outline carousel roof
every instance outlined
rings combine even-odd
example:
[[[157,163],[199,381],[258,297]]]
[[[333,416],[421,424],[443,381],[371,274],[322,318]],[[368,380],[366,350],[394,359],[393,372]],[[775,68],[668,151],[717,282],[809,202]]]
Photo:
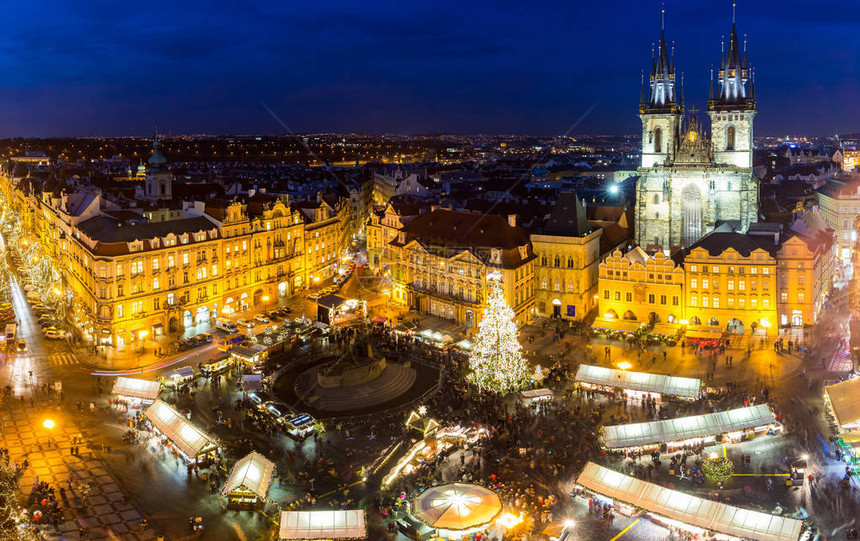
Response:
[[[171,442],[189,458],[193,458],[209,450],[217,448],[216,440],[191,423],[182,415],[166,403],[157,399],[146,411],[145,415],[159,431],[163,433]]]
[[[580,365],[576,375],[576,381],[610,387],[617,387],[636,391],[649,392],[691,398],[698,398],[700,394],[702,383],[700,379],[678,377],[656,374],[633,372],[590,365]]]
[[[799,520],[740,508],[704,499],[637,479],[589,462],[577,480],[577,484],[608,497],[674,520],[716,532],[744,539],[754,539],[760,541],[797,541],[802,533],[803,522]]]
[[[777,422],[769,406],[763,404],[749,407],[738,408],[722,412],[633,424],[605,426],[603,430],[603,440],[606,447],[612,449],[625,448],[658,443],[681,441],[693,438],[701,438],[764,426]]]
[[[291,540],[334,539],[363,539],[367,537],[364,510],[303,511],[281,511],[279,531],[279,537],[282,541]]]
[[[158,396],[161,385],[159,381],[152,381],[132,378],[118,377],[112,392],[117,395],[155,401]]]
[[[480,485],[457,483],[452,483],[429,488],[412,500],[412,514],[422,522],[434,528],[448,530],[467,530],[489,523],[500,513],[502,506],[500,499],[496,493]]]
[[[259,498],[265,498],[270,484],[275,465],[257,452],[251,452],[236,463],[222,490],[221,495],[224,496],[239,489],[256,494]]]

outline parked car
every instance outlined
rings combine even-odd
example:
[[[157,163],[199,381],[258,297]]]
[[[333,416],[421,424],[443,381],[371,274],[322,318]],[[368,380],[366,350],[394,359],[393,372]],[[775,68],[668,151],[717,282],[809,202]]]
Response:
[[[17,351],[22,352],[27,350],[27,346],[25,341],[23,340],[18,340],[17,343]]]
[[[251,322],[243,319],[238,319],[236,322],[237,325],[247,327],[253,327],[255,324]]]
[[[65,332],[58,329],[53,328],[45,329],[45,337],[49,339],[61,339],[65,338]]]
[[[254,320],[258,323],[262,324],[266,324],[270,323],[270,319],[265,316],[261,314],[258,314],[254,316]]]
[[[264,410],[271,415],[277,420],[279,421],[283,418],[291,414],[291,409],[286,405],[280,402],[276,401],[271,401],[264,403]]]
[[[195,337],[199,342],[204,343],[211,343],[213,339],[213,335],[208,333],[201,333],[195,336]]]

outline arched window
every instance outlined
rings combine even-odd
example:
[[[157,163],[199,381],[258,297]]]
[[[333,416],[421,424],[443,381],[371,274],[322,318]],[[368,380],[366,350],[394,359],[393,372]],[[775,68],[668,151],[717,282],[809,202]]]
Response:
[[[659,204],[660,202],[660,198],[659,194],[654,194],[653,199],[653,204]]]
[[[559,292],[561,291],[561,287],[560,282],[559,280],[555,280],[554,289],[554,291],[558,291]]]
[[[569,255],[567,262],[567,266],[568,268],[572,268],[574,267],[573,258],[570,256]]]
[[[728,126],[726,130],[726,150],[734,150],[735,146],[735,126]]]
[[[560,267],[560,259],[558,255],[556,255],[554,261],[554,266],[556,267]]]
[[[654,152],[659,154],[662,150],[662,132],[661,128],[656,128],[654,132]]]
[[[546,277],[542,277],[541,282],[541,289],[546,290],[547,288],[547,279]]]
[[[547,264],[547,259],[546,254],[542,254],[541,259],[541,264],[542,266],[546,266]]]

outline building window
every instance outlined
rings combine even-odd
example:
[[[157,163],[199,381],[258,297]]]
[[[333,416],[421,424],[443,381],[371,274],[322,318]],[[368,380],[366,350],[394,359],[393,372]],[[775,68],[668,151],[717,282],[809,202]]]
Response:
[[[153,310],[156,311],[160,310],[160,299],[157,297],[153,299]]]
[[[750,274],[754,274],[753,275],[757,274],[757,268],[755,267],[751,267],[750,270]]]
[[[189,263],[189,257],[187,252],[182,254],[182,264],[184,265],[188,265]]]
[[[697,272],[697,265],[691,265],[690,267],[690,271],[693,272]]]
[[[705,290],[709,288],[709,280],[703,278],[702,281],[702,289]]]
[[[717,296],[713,297],[713,308],[719,308],[719,297],[715,297]]]
[[[741,280],[738,283],[738,289],[741,291],[745,291],[745,281]]]
[[[120,318],[124,317],[124,305],[120,304],[118,304],[116,309],[117,317]]]
[[[124,275],[123,267],[121,264],[117,264],[116,269],[116,273],[117,277],[120,277]]]
[[[151,264],[152,270],[154,271],[158,271],[159,269],[159,259],[157,258],[153,258]]]
[[[751,291],[757,291],[757,283],[754,279],[752,282],[751,280],[750,287]]]
[[[762,274],[765,275],[769,275],[769,268],[767,267],[763,267],[762,270]]]
[[[803,304],[805,301],[805,294],[803,293],[798,293],[797,297],[798,299],[798,303]]]
[[[709,306],[709,299],[707,296],[703,296],[702,299],[702,306],[706,308]]]
[[[762,299],[763,309],[768,309],[769,307],[769,299],[767,298]]]
[[[654,153],[660,153],[662,148],[662,132],[661,128],[656,128],[654,131]]]
[[[739,308],[742,309],[744,309],[745,305],[745,298],[742,297],[738,299]]]
[[[733,297],[729,297],[727,300],[727,303],[729,309],[734,308],[734,299]]]
[[[542,277],[541,282],[541,289],[546,290],[548,282],[546,277]],[[609,299],[608,295],[609,293],[607,289],[606,293],[606,297],[604,298]]]
[[[672,305],[674,306],[678,306],[679,304],[679,297],[677,296],[673,296],[672,299]]]
[[[118,284],[117,287],[117,296],[123,296],[124,294],[124,288],[123,284]]]
[[[610,291],[608,290],[604,290],[604,298],[605,300],[609,300],[610,298]],[[545,289],[545,279],[544,277],[544,282],[543,289]]]
[[[665,295],[661,295],[660,298],[660,304],[662,305],[666,305],[667,303],[667,296]]]
[[[786,291],[782,291],[780,295],[780,301],[783,303],[787,303],[788,301],[788,294]]]
[[[698,306],[698,299],[696,296],[692,296],[690,299],[690,305],[694,307]]]
[[[758,299],[754,297],[755,298],[751,298],[751,306],[753,309],[757,308],[758,300]]]
[[[715,274],[719,274],[720,270],[720,267],[714,265],[712,273],[713,272]]]
[[[173,293],[169,293],[167,297],[167,302],[168,306],[173,306],[175,303],[175,296]]]
[[[735,285],[733,280],[728,280],[727,283],[727,287],[729,291],[733,291],[734,289],[734,285]]]
[[[648,296],[648,300],[649,304],[654,304],[655,302],[655,295],[653,294],[649,294]]]
[[[797,277],[797,285],[799,286],[803,286],[805,281],[805,277],[803,274],[799,274]]]
[[[615,301],[620,301],[620,291],[615,291],[614,298]]]
[[[729,151],[734,150],[735,146],[735,127],[730,125],[726,130],[726,150]]]
[[[632,302],[632,293],[630,292],[626,292],[625,295],[625,301],[628,302]]]
[[[762,290],[765,291],[769,291],[769,282],[767,281],[763,281],[762,284]]]
[[[695,289],[696,288],[698,287],[698,280],[695,278],[691,278],[690,283],[690,287]]]
[[[713,279],[712,284],[712,288],[715,289],[719,289],[719,282],[717,279]]]
[[[556,267],[560,267],[560,259],[558,255],[556,255],[554,259],[554,266]]]

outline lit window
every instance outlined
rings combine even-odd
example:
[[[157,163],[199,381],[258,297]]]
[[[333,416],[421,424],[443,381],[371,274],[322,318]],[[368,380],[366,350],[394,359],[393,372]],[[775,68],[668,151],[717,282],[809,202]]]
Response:
[[[691,278],[690,283],[690,287],[695,289],[696,288],[698,287],[698,282],[696,278]]]

